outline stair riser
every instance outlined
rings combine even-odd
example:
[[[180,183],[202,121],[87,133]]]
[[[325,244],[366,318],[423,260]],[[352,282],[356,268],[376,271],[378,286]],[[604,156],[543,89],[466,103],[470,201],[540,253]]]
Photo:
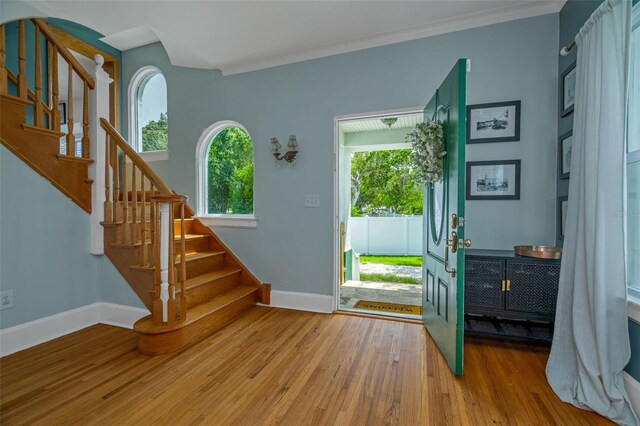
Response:
[[[186,262],[186,268],[187,270],[186,279],[188,279],[210,272],[214,271],[219,268],[223,266],[224,262],[224,255],[216,255],[218,256],[213,256],[202,259],[191,260]],[[181,279],[180,263],[176,263],[176,269],[178,272],[177,279]]]
[[[160,334],[147,334],[138,332],[138,350],[142,353],[148,355],[156,355],[176,352],[185,348],[204,339],[231,322],[240,315],[248,310],[258,302],[258,291],[255,292],[240,299],[214,312],[198,321],[173,331]]]
[[[240,271],[238,273],[223,277],[211,282],[192,288],[187,291],[187,306],[189,308],[225,292],[237,285],[240,284],[241,276]]]

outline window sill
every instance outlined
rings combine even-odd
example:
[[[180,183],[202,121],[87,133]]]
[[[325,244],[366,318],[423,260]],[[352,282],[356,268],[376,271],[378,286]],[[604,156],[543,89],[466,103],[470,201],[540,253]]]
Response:
[[[247,215],[201,215],[195,217],[198,219],[204,224],[208,226],[219,227],[246,228],[257,228],[257,219],[255,216]]]
[[[628,317],[634,321],[640,324],[640,297],[630,294],[628,294]]]
[[[138,153],[145,162],[147,162],[164,161],[169,159],[169,152],[167,151],[152,151],[148,152],[138,152]]]

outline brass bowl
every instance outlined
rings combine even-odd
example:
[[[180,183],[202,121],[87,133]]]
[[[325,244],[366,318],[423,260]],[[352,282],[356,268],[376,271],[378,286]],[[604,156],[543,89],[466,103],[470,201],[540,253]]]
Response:
[[[515,254],[520,256],[545,259],[560,259],[562,255],[562,248],[557,247],[545,246],[534,246],[520,245],[514,247]]]

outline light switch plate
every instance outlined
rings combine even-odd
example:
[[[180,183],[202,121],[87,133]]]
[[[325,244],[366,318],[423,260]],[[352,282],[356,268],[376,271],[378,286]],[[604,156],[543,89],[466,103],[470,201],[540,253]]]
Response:
[[[306,195],[305,196],[305,201],[304,206],[310,208],[318,208],[320,205],[319,195],[315,194],[308,194]]]

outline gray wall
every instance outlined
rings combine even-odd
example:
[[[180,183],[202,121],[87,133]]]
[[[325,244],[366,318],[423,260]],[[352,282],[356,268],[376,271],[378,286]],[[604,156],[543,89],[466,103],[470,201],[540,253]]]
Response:
[[[89,254],[89,216],[82,210],[5,148],[0,146],[0,191],[1,195],[0,210],[0,290],[14,290],[14,307],[0,311],[0,327],[5,328],[99,301],[99,259]]]
[[[424,105],[459,56],[472,59],[472,71],[468,76],[468,103],[522,99],[522,141],[469,147],[468,160],[480,160],[520,158],[523,162],[522,201],[468,202],[468,236],[473,239],[475,248],[509,248],[518,243],[552,244],[555,240],[555,164],[558,14],[538,17],[288,65],[244,74],[223,77],[217,72],[171,66],[162,45],[156,44],[123,52],[123,73],[125,86],[136,70],[145,65],[155,65],[163,71],[168,87],[170,160],[151,165],[176,191],[189,195],[193,205],[195,193],[195,145],[203,129],[215,122],[226,119],[236,120],[246,126],[255,141],[256,202],[257,229],[215,229],[261,280],[273,283],[274,290],[332,294],[333,242],[333,117],[341,115]],[[290,134],[296,134],[301,146],[296,168],[274,166],[268,143],[270,137],[286,138]],[[320,194],[321,208],[304,209],[304,194]]]
[[[559,15],[560,22],[558,50],[567,45],[573,41],[578,32],[593,12],[599,5],[602,1],[580,0],[568,0]],[[559,56],[558,71],[558,94],[557,98],[558,118],[558,137],[573,129],[573,112],[563,117],[559,117],[562,110],[562,86],[561,75],[570,65],[576,61],[577,48],[573,48],[568,56]],[[568,196],[569,179],[560,179],[558,173],[557,188],[557,197]],[[563,241],[558,238],[556,242],[558,246],[562,246]],[[559,222],[556,227],[561,227]],[[555,167],[560,167],[557,163]]]

